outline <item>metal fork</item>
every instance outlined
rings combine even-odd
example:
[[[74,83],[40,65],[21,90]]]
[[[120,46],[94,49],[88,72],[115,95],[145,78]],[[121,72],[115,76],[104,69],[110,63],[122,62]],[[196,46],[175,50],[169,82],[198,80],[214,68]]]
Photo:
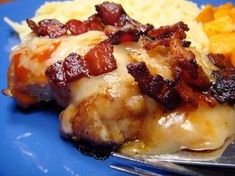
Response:
[[[134,175],[143,176],[161,176],[163,175],[155,172],[153,172],[139,168],[134,166],[130,166],[118,164],[112,164],[111,163],[110,168],[126,173]]]
[[[235,169],[232,167],[217,167],[205,165],[205,166],[200,165],[200,166],[191,165],[187,164],[188,165],[176,164],[171,162],[163,161],[156,161],[153,163],[151,163],[141,160],[116,153],[112,154],[114,158],[118,159],[118,161],[110,165],[111,168],[116,170],[134,175],[143,176],[152,176],[173,175],[194,176],[223,176],[227,175],[230,176],[235,175]],[[158,173],[161,172],[164,171],[164,174]]]
[[[175,154],[169,155],[163,155],[141,156],[132,156],[132,157],[118,153],[112,153],[112,156],[118,160],[117,162],[110,165],[111,168],[124,172],[142,176],[143,175],[157,176],[162,175],[157,171],[164,171],[171,174],[170,175],[174,174],[192,176],[218,176],[231,175],[235,175],[235,143],[230,144],[223,153],[223,154],[219,159],[213,160],[204,160],[196,158],[192,155],[187,155],[187,152],[183,152],[179,155]],[[126,164],[131,161],[133,163]],[[155,169],[153,172],[153,168]]]

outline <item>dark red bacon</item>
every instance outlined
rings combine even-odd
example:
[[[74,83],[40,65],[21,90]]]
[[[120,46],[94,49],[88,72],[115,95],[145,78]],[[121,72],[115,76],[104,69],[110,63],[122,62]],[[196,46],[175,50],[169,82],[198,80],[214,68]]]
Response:
[[[106,41],[101,42],[98,44],[85,55],[84,59],[86,64],[86,68],[88,69],[90,75],[94,76],[112,71],[116,69],[117,68],[117,64],[115,59],[113,55],[113,47],[110,42],[109,40],[104,40]]]
[[[94,15],[90,17],[89,16],[88,20],[84,21],[83,22],[75,19],[69,20],[65,25],[67,29],[68,30],[69,30],[72,35],[77,35],[93,30],[103,31],[104,30],[104,26],[101,21],[99,17],[96,15]]]
[[[202,69],[196,62],[195,56],[193,52],[187,48],[190,43],[185,43],[186,33],[189,29],[187,25],[182,22],[177,23],[170,26],[164,26],[157,29],[156,28],[151,30],[146,35],[150,38],[145,38],[143,42],[145,49],[150,50],[154,49],[154,48],[159,46],[163,46],[169,49],[169,53],[170,53],[173,59],[171,60],[172,70],[174,74],[176,82],[179,78],[183,79],[186,84],[191,87],[195,88],[199,90],[206,91],[210,88],[210,82],[207,76]]]
[[[87,68],[85,61],[83,57],[75,53],[71,53],[67,58],[66,57],[63,63],[63,67],[66,80],[66,81],[70,82],[89,75],[89,70]]]
[[[113,47],[110,42],[110,41],[106,40],[99,43],[93,48],[83,57],[75,53],[71,53],[68,57],[66,57],[64,61],[59,61],[49,67],[46,71],[46,76],[48,77],[50,85],[55,91],[54,93],[57,98],[59,102],[62,106],[66,106],[70,100],[70,96],[69,83],[70,83],[83,77],[95,76],[115,70],[117,67],[116,61],[113,55]]]
[[[48,76],[49,84],[50,86],[53,91],[52,93],[56,98],[58,102],[61,106],[67,106],[70,100],[70,98],[69,89],[66,80],[66,78],[63,66],[63,62],[61,61],[59,61],[47,68],[46,73],[47,78]]]
[[[98,15],[103,23],[106,25],[105,32],[109,37],[113,44],[116,44],[129,41],[138,41],[140,36],[141,35],[146,34],[149,30],[153,28],[153,26],[149,24],[145,25],[144,25],[129,17],[125,11],[120,4],[112,3],[108,2],[104,2],[101,4],[96,6],[96,10]],[[111,26],[113,27],[109,27],[109,25]]]
[[[143,93],[154,99],[166,109],[171,110],[177,108],[180,103],[184,103],[185,104],[190,105],[190,107],[197,108],[199,105],[199,103],[203,103],[212,107],[216,105],[217,101],[207,93],[203,93],[190,87],[181,79],[177,81],[175,80],[165,80],[162,76],[158,75],[153,76],[149,71],[145,63],[143,62],[137,62],[135,63],[131,63],[127,65],[128,73],[130,73],[135,79],[142,93]]]
[[[229,63],[228,59],[227,61],[223,54],[217,54],[209,53],[207,56],[213,64],[217,67],[221,69],[228,68],[232,67],[231,63]]]
[[[66,28],[70,31],[72,35],[78,35],[84,33],[88,31],[84,23],[81,21],[75,19],[71,19],[73,20],[70,20],[65,24]]]
[[[143,62],[137,62],[135,63],[131,63],[127,65],[128,73],[129,73],[136,79],[134,80],[138,82],[138,85],[141,91],[145,94],[149,96],[154,99],[165,108],[168,109],[173,109],[177,107],[181,101],[181,99],[179,95],[176,91],[174,86],[175,86],[173,81],[165,80],[162,76],[158,75],[153,76],[149,71],[145,63]]]
[[[70,82],[79,79],[83,77],[87,77],[94,76],[109,72],[115,70],[117,67],[116,61],[113,55],[113,47],[110,42],[111,41],[106,40],[99,43],[93,48],[83,57],[75,53],[71,53],[63,62],[59,61],[52,65],[47,69],[46,74],[51,82],[54,82],[55,84],[62,85],[66,84],[66,82]]]
[[[100,18],[97,14],[95,14],[91,16],[88,18],[89,19],[85,21],[86,26],[88,30],[94,30],[103,31],[105,27],[105,26],[102,22]]]
[[[60,37],[67,34],[67,31],[65,25],[58,21],[59,20],[53,19],[46,19],[41,21],[36,24],[33,20],[27,19],[26,21],[28,25],[33,31],[33,32],[37,34],[37,36],[49,36],[51,38],[55,38]]]
[[[144,25],[129,17],[125,11],[120,4],[113,3],[109,2],[104,2],[101,4],[95,6],[97,13],[89,17],[87,21],[82,21],[74,19],[69,20],[65,25],[61,23],[55,19],[49,19],[40,21],[37,25],[34,21],[28,19],[27,21],[28,25],[33,31],[35,33],[39,36],[48,36],[51,38],[56,38],[68,34],[67,31],[68,31],[73,35],[77,35],[93,30],[104,31],[109,38],[112,44],[116,44],[124,42],[133,41],[138,41],[140,36],[145,34],[154,27],[150,24]]]
[[[122,15],[126,15],[126,13],[120,4],[113,3],[107,2],[103,2],[102,4],[98,5],[95,6],[96,10],[98,14],[98,15],[101,19],[105,25],[110,25],[117,26],[119,25],[118,21],[119,22]]]
[[[185,32],[189,30],[188,26],[183,22],[181,21],[172,25],[163,26],[158,28],[154,28],[148,31],[147,36],[154,40],[158,40],[170,38],[174,37],[175,38],[182,40],[186,38],[186,34]]]

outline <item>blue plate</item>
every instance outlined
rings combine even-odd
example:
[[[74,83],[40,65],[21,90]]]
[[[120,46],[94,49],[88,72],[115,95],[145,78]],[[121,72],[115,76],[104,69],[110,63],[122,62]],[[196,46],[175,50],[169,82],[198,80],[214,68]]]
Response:
[[[120,173],[109,168],[110,164],[117,161],[111,157],[106,160],[102,161],[84,155],[77,150],[75,148],[72,144],[62,139],[59,134],[59,128],[58,111],[54,110],[48,110],[42,109],[30,112],[19,110],[11,98],[0,95],[0,96],[0,115],[1,113],[0,122],[0,176],[28,176],[32,175],[36,176],[47,175],[60,175],[83,176],[88,175],[93,176],[111,176],[120,175]],[[0,68],[1,72],[0,77],[0,88],[1,90],[7,87],[7,70],[9,63],[9,56],[10,48],[19,42],[17,38],[12,31],[10,27],[3,22],[3,17],[6,16],[15,21],[21,21],[29,17],[33,16],[34,12],[45,0],[19,0],[11,3],[0,5],[0,57]],[[209,3],[216,5],[227,2],[223,0],[198,0],[196,1],[199,5]]]

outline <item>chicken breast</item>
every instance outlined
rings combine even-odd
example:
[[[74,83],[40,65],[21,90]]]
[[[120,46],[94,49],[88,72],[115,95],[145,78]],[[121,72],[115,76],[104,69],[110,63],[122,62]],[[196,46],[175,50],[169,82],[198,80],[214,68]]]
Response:
[[[41,21],[37,24],[31,20],[26,20],[33,32],[24,39],[21,44],[12,49],[8,78],[8,89],[5,90],[5,94],[14,97],[21,106],[28,107],[42,101],[56,100],[58,104],[66,109],[60,114],[61,131],[63,136],[75,140],[84,139],[96,144],[112,144],[119,145],[129,141],[139,140],[137,147],[131,142],[125,144],[122,152],[134,154],[148,154],[177,152],[182,149],[199,150],[213,150],[222,146],[227,138],[235,135],[234,82],[235,69],[231,68],[220,69],[212,65],[205,53],[199,53],[194,49],[190,47],[190,42],[186,40],[186,32],[190,29],[182,21],[170,26],[155,28],[151,25],[143,25],[129,17],[120,5],[108,2],[104,2],[96,7],[97,14],[93,15],[86,21],[71,20],[65,25],[54,19]]]

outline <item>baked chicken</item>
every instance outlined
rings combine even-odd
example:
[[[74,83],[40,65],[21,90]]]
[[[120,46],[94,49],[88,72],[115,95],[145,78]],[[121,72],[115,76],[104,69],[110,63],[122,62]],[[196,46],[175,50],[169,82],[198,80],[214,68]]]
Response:
[[[63,136],[76,140],[84,139],[97,144],[111,144],[120,145],[127,141],[139,140],[143,142],[146,147],[145,153],[164,153],[175,152],[181,149],[202,150],[215,149],[221,147],[226,139],[235,134],[235,70],[229,63],[223,62],[223,56],[215,54],[206,55],[198,52],[190,46],[190,42],[186,40],[186,33],[189,29],[187,25],[182,22],[157,28],[149,24],[144,25],[129,17],[120,4],[105,2],[95,7],[97,12],[85,21],[73,19],[64,24],[55,19],[46,19],[37,23],[28,18],[27,22],[32,31],[22,42],[11,51],[11,61],[8,74],[8,88],[3,92],[16,99],[20,106],[27,107],[41,102],[54,100],[66,109],[60,114],[61,128]],[[218,64],[213,64],[212,60]]]

